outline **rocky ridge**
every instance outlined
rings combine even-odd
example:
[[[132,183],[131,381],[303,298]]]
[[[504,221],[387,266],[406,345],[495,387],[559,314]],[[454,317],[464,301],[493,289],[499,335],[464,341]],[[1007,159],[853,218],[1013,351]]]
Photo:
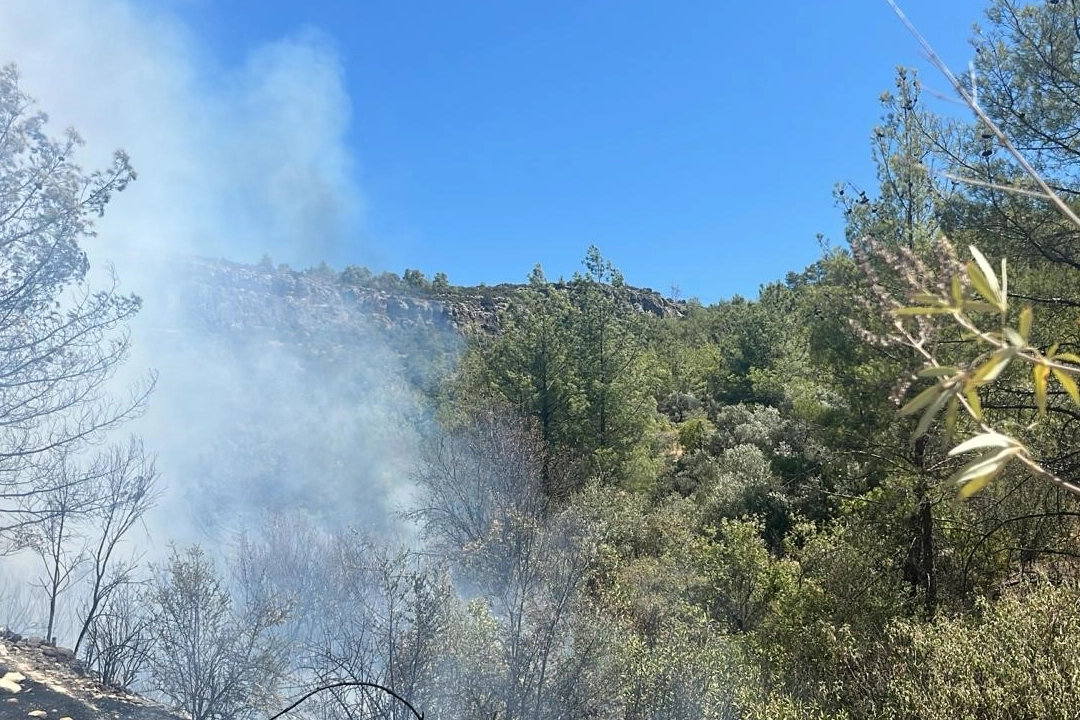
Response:
[[[524,286],[511,284],[471,287],[452,287],[444,291],[416,289],[405,286],[389,289],[349,282],[331,271],[299,271],[190,257],[181,266],[182,287],[197,304],[212,305],[225,326],[250,328],[268,320],[266,315],[275,303],[289,307],[294,319],[305,316],[321,315],[321,320],[346,315],[359,315],[383,330],[417,327],[464,332],[498,333],[498,313],[506,309]],[[623,296],[637,312],[663,317],[681,316],[685,309],[683,302],[672,300],[651,289],[625,287]],[[550,287],[558,292],[570,292],[571,286],[565,283],[553,283]],[[228,309],[224,310],[219,296],[224,289],[229,295]]]

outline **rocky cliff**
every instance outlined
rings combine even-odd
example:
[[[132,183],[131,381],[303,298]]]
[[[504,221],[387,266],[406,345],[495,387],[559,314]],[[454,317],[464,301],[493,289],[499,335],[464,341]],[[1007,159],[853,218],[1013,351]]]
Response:
[[[450,287],[440,290],[412,287],[400,282],[393,287],[378,287],[378,279],[365,284],[349,280],[347,274],[338,274],[326,269],[303,271],[242,264],[227,261],[191,258],[180,269],[181,286],[191,293],[196,306],[206,310],[209,321],[220,323],[220,329],[255,328],[287,320],[290,325],[305,324],[314,328],[358,318],[384,330],[420,327],[436,330],[453,329],[461,333],[475,331],[497,333],[499,312],[510,305],[523,286],[510,284],[472,287]],[[629,287],[624,289],[625,298],[637,311],[661,317],[681,316],[684,311],[684,304],[664,297],[654,290]],[[557,291],[570,292],[571,285],[561,283],[551,286]]]

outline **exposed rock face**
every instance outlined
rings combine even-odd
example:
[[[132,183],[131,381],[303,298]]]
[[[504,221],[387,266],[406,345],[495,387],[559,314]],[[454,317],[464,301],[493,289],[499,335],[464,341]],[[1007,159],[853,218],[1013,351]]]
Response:
[[[282,301],[293,310],[292,323],[306,317],[315,326],[323,325],[329,317],[342,321],[346,316],[363,316],[369,322],[384,329],[417,328],[498,333],[498,312],[507,308],[523,286],[504,284],[487,287],[457,287],[444,292],[402,289],[389,290],[348,283],[333,274],[312,273],[240,264],[221,260],[189,259],[181,269],[186,290],[202,296],[205,306],[213,306],[216,317],[225,327],[250,329],[283,319],[280,312],[274,314],[270,298]],[[628,302],[639,312],[660,317],[682,316],[684,310],[683,303],[669,299],[650,289],[626,287],[623,292]],[[569,284],[554,284],[556,291],[571,292]],[[228,304],[219,302],[223,291],[228,293]]]
[[[171,713],[165,708],[120,688],[107,687],[88,674],[85,668],[70,649],[50,645],[35,637],[26,638],[6,630],[0,630],[0,719],[35,717],[56,720],[182,720],[181,716]]]

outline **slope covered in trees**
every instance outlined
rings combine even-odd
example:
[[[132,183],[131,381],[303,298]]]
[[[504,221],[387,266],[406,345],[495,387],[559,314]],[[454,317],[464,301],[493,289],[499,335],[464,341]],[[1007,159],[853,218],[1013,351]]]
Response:
[[[1023,443],[1026,456],[1057,478],[1076,481],[1080,429],[1074,389],[1039,358],[1057,359],[1067,377],[1079,348],[1078,228],[1030,188],[1025,171],[986,122],[936,116],[923,105],[918,77],[901,70],[871,137],[880,186],[836,188],[849,236],[809,267],[763,287],[757,299],[671,305],[629,286],[612,262],[590,247],[576,276],[554,284],[536,267],[523,285],[465,290],[414,271],[376,276],[362,268],[305,271],[205,264],[188,299],[197,305],[198,330],[216,337],[215,358],[292,345],[288,366],[301,378],[333,378],[329,386],[302,384],[313,398],[308,417],[341,421],[340,405],[395,388],[390,404],[415,403],[416,413],[378,416],[379,440],[418,430],[391,482],[407,490],[399,519],[415,531],[412,545],[388,547],[365,521],[335,524],[312,503],[273,492],[314,467],[339,506],[375,505],[362,463],[379,446],[275,415],[264,425],[256,413],[201,461],[221,484],[259,473],[258,495],[277,501],[227,549],[180,548],[147,569],[132,563],[110,573],[108,553],[140,512],[154,471],[137,442],[79,466],[91,434],[111,430],[140,405],[90,403],[128,338],[110,336],[139,307],[136,300],[77,292],[70,314],[48,312],[49,300],[85,282],[77,222],[54,248],[18,203],[2,206],[5,268],[3,336],[33,346],[90,323],[63,365],[14,362],[6,378],[39,367],[40,373],[1,387],[10,455],[0,455],[0,486],[14,501],[0,534],[11,551],[30,549],[44,560],[48,618],[80,568],[94,568],[77,650],[110,681],[132,683],[197,717],[260,717],[326,685],[295,711],[311,717],[409,717],[410,708],[363,682],[391,687],[431,718],[1072,718],[1080,696],[1077,496],[1017,464],[1003,464],[961,493],[955,479],[968,460],[949,451],[987,425]],[[1070,209],[1075,202],[1079,5],[1070,1],[1030,5],[994,0],[976,42],[978,102]],[[949,321],[952,301],[979,323],[1015,325],[1018,339],[975,338]],[[21,147],[0,147],[6,193],[28,187]],[[276,365],[236,394],[253,407],[276,397]],[[83,178],[102,204],[130,172],[122,155],[113,173]],[[404,372],[381,384],[356,369],[377,342],[381,368],[403,363]],[[968,244],[1008,263],[1008,288],[976,259],[968,265]],[[946,305],[908,316],[896,311],[938,296]],[[1028,353],[1036,369],[994,359]],[[6,96],[24,103],[9,73]],[[64,413],[77,400],[95,412]]]

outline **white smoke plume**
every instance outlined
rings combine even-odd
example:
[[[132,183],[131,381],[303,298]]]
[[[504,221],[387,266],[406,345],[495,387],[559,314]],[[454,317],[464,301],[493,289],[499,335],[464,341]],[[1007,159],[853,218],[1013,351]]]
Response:
[[[170,489],[154,524],[155,543],[199,539],[199,516],[258,510],[269,495],[277,505],[297,501],[310,511],[324,506],[359,524],[384,522],[406,480],[405,459],[412,441],[401,415],[413,412],[396,362],[376,340],[356,352],[359,359],[318,378],[303,370],[292,349],[265,337],[225,337],[221,328],[195,328],[189,315],[190,294],[179,279],[191,255],[255,263],[263,254],[300,268],[326,260],[339,265],[367,260],[370,249],[361,246],[364,199],[355,182],[347,142],[352,107],[343,85],[343,70],[331,39],[310,28],[250,50],[240,64],[230,67],[214,57],[175,13],[132,0],[4,0],[0,5],[0,63],[15,62],[21,70],[21,86],[49,116],[52,135],[74,126],[87,142],[78,159],[88,170],[104,165],[117,147],[128,151],[140,178],[111,204],[87,250],[95,269],[115,264],[124,291],[141,295],[146,305],[133,331],[133,355],[123,373],[132,378],[154,368],[161,375],[147,415],[137,423]]]
[[[50,115],[55,131],[74,125],[87,141],[86,166],[99,165],[118,146],[129,151],[141,177],[101,225],[109,240],[99,251],[121,265],[124,250],[134,253],[194,253],[255,262],[264,251],[284,262],[303,264],[332,258],[346,241],[356,241],[363,200],[351,177],[346,141],[351,105],[343,87],[342,68],[331,41],[314,30],[300,30],[294,35],[251,50],[241,67],[221,67],[176,16],[126,0],[6,0],[0,6],[0,57],[21,67],[24,87]]]

